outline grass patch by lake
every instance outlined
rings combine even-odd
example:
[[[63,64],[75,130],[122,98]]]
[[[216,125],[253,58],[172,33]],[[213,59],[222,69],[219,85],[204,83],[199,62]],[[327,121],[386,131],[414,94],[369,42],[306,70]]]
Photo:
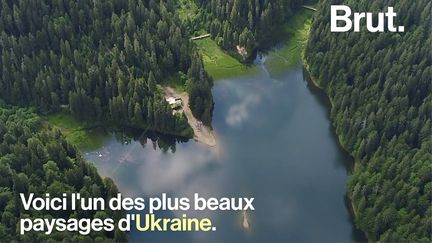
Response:
[[[203,58],[205,69],[215,81],[226,78],[251,74],[257,71],[256,67],[243,64],[235,58],[226,53],[217,45],[215,41],[210,38],[203,38],[203,39],[192,41],[197,45],[199,52]],[[176,11],[180,18],[190,31],[194,33],[190,34],[193,36],[208,34],[201,23],[199,23],[199,16],[202,11],[194,0],[179,0],[177,3],[177,9]],[[176,90],[181,90],[181,87],[171,80],[167,80],[169,85],[176,88]]]
[[[278,31],[277,38],[281,47],[267,53],[265,65],[270,74],[276,76],[297,65],[301,64],[301,60],[302,54],[307,43],[309,32],[312,22],[313,10],[302,9],[288,20]],[[215,80],[246,75],[254,75],[259,69],[254,65],[247,65],[243,64],[233,57],[226,53],[217,45],[215,41],[209,38],[194,41],[198,47],[198,49],[203,58],[205,69]]]
[[[217,45],[215,41],[210,38],[204,38],[206,39],[197,40],[193,42],[197,45],[199,51],[203,58],[205,68],[208,73],[216,80],[237,76],[253,74],[258,70],[254,65],[248,66],[243,64],[233,57],[226,53]]]
[[[65,135],[67,140],[81,149],[87,149],[89,150],[96,149],[102,146],[104,142],[108,135],[103,127],[88,125],[78,120],[71,115],[65,112],[63,112],[54,114],[41,117],[45,119],[48,123],[57,128]]]
[[[282,27],[280,31],[279,39],[284,40],[282,42],[283,46],[275,51],[271,51],[268,53],[265,65],[267,69],[272,75],[276,75],[280,74],[288,69],[300,64],[303,51],[307,43],[309,32],[312,22],[313,11],[304,9],[303,9],[289,19]]]

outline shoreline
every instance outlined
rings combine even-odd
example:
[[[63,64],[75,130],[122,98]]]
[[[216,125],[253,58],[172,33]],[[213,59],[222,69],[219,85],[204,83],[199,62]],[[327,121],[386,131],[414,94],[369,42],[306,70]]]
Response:
[[[169,87],[164,87],[165,94],[168,96],[180,97],[183,103],[182,107],[183,111],[187,118],[189,125],[193,129],[194,133],[193,139],[197,142],[204,144],[210,147],[217,147],[217,141],[215,133],[211,128],[204,125],[197,119],[195,118],[190,109],[189,104],[189,96],[187,92],[183,92],[181,93],[177,92],[174,88],[167,86]]]
[[[103,146],[104,141],[111,133],[123,128],[128,129],[134,129],[142,131],[149,131],[175,137],[187,139],[192,139],[192,136],[186,136],[185,134],[157,129],[153,127],[138,127],[127,125],[129,124],[120,125],[110,122],[105,123],[101,122],[88,123],[76,120],[70,113],[64,112],[60,112],[49,115],[45,115],[37,114],[47,125],[59,129],[69,142],[81,150],[90,150],[97,149]],[[59,118],[70,120],[67,124],[60,121],[54,120]],[[82,137],[77,138],[76,132]],[[70,122],[72,118],[73,123]]]
[[[331,111],[334,106],[334,102],[331,96],[326,93],[325,89],[316,81],[319,80],[315,78],[310,71],[310,66],[306,59],[306,48],[303,48],[301,55],[301,62],[309,77],[309,83],[313,85],[316,88],[322,91],[328,99],[330,104],[330,112],[329,117],[331,122],[334,122],[331,118]],[[358,231],[362,233],[367,242],[371,238],[368,233],[357,227],[355,221],[358,217],[358,213],[351,196],[348,190],[346,192],[346,197],[348,201],[348,206],[349,211],[353,218],[353,225]],[[357,168],[358,161],[353,157],[350,151],[348,151],[342,142],[340,134],[338,134],[333,124],[331,124],[333,130],[337,138],[337,140],[341,148],[352,158],[353,164],[350,171],[348,171],[348,175],[350,176],[354,174]],[[310,28],[307,35],[307,39],[309,39],[310,33],[313,28]]]
[[[302,63],[304,68],[308,74],[309,76],[309,83],[324,93],[328,99],[330,103],[330,112],[334,105],[334,102],[324,89],[324,88],[320,86],[316,80],[312,75],[309,68],[310,68],[309,64],[308,64],[304,55],[304,50],[303,52],[302,59]],[[358,213],[356,208],[351,197],[349,194],[348,189],[347,192],[346,196],[349,201],[349,208],[348,208],[353,217],[354,221],[353,222],[353,226],[363,234],[367,241],[369,241],[370,237],[366,232],[356,226],[355,221],[358,217]],[[341,136],[337,133],[335,128],[333,124],[331,124],[332,128],[335,133],[337,137],[338,142],[341,148],[353,159],[353,163],[351,171],[348,171],[348,175],[352,175],[355,171],[358,163],[352,155],[345,147],[341,141]],[[330,119],[333,123],[333,121],[330,116]]]

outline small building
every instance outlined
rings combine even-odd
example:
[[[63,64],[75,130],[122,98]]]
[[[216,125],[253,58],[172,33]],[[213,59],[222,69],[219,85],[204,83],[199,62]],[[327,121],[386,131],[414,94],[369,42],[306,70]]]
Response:
[[[237,48],[237,52],[244,58],[248,55],[248,53],[245,47],[242,47],[238,45],[235,47]]]
[[[166,97],[166,100],[173,110],[174,109],[182,108],[182,101],[180,97]]]

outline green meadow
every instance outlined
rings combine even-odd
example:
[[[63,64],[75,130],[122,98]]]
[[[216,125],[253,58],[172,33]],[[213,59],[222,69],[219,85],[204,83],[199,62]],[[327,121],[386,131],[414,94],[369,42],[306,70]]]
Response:
[[[276,75],[280,74],[284,71],[297,65],[301,64],[302,58],[302,54],[307,43],[308,39],[309,31],[311,27],[313,11],[304,9],[291,18],[290,18],[282,28],[281,33],[278,37],[279,40],[281,38],[283,46],[275,51],[268,51],[267,58],[265,64],[266,68],[272,75]]]
[[[301,64],[302,54],[307,43],[309,32],[311,27],[313,11],[304,9],[292,17],[283,25],[275,38],[277,38],[281,48],[277,48],[277,51],[271,50],[266,54],[266,60],[265,65],[270,74],[276,76],[297,65]],[[203,58],[204,64],[207,71],[215,80],[253,74],[257,72],[257,67],[253,65],[246,65],[242,63],[222,50],[211,37],[194,41],[198,47],[199,51]]]
[[[199,51],[203,58],[204,65],[207,72],[216,80],[232,77],[236,77],[240,76],[253,74],[257,71],[257,67],[251,65],[247,65],[243,64],[233,57],[226,53],[210,38],[203,39],[194,41],[198,47]]]
[[[92,125],[88,125],[78,120],[69,114],[65,112],[44,116],[42,118],[46,120],[48,123],[57,128],[65,135],[67,140],[81,149],[86,149],[90,150],[95,149],[101,147],[108,135],[104,128],[99,126]]]

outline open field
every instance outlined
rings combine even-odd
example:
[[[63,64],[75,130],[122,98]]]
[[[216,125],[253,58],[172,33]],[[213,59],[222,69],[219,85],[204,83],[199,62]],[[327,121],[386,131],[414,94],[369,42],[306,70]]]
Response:
[[[193,41],[197,44],[199,51],[203,58],[205,68],[208,73],[216,80],[237,76],[252,74],[257,71],[257,68],[253,66],[248,66],[241,63],[236,59],[223,51],[215,42],[215,41],[209,38]]]
[[[104,128],[95,126],[88,126],[86,125],[69,114],[65,112],[61,112],[53,115],[43,116],[42,118],[46,120],[48,123],[57,128],[66,136],[67,140],[81,149],[94,149],[100,147],[107,136],[107,134]]]
[[[303,9],[287,21],[282,27],[276,38],[280,40],[279,42],[282,47],[280,48],[275,48],[279,51],[268,51],[265,66],[271,75],[277,75],[290,68],[301,63],[301,55],[307,43],[309,30],[311,26],[313,11],[307,9]],[[235,76],[250,75],[254,74],[258,70],[256,66],[243,64],[233,57],[226,53],[217,45],[215,41],[209,38],[194,41],[198,47],[200,54],[202,55],[205,67],[208,73],[216,80],[227,78]]]

